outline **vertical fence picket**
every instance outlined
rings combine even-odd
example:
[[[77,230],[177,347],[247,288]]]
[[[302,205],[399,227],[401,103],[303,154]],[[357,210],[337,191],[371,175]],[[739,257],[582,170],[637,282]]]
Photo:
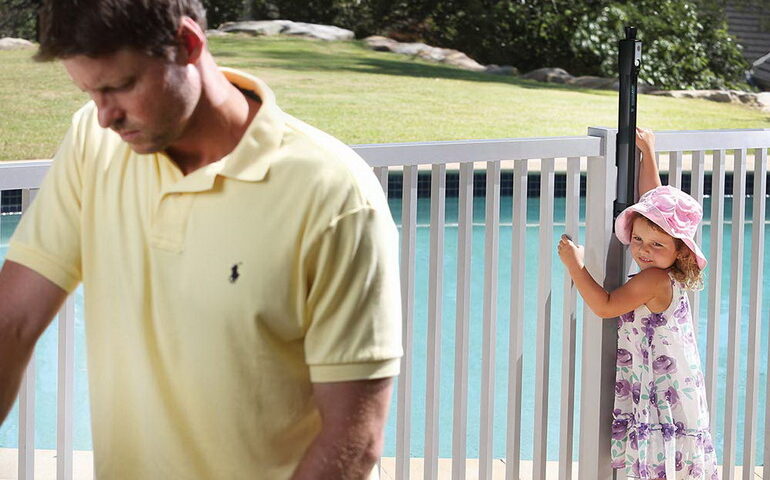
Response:
[[[735,468],[737,444],[738,382],[739,369],[740,365],[741,342],[743,266],[745,213],[745,180],[746,167],[745,160],[746,150],[734,150],[733,183],[733,196],[731,248],[731,278],[729,312],[727,375],[725,395],[725,408],[723,470],[723,480],[733,480],[735,476]]]
[[[705,165],[705,152],[701,151],[693,151],[692,156],[691,187],[690,192],[691,196],[701,205],[703,205],[704,193]],[[699,325],[697,320],[700,319],[701,291],[690,291],[688,294],[694,316],[693,326],[695,335],[697,339]],[[696,231],[695,238],[696,244],[702,245],[702,221],[698,226]]]
[[[480,416],[479,473],[479,480],[492,480],[493,463],[492,458],[493,452],[494,396],[495,350],[497,305],[497,280],[499,249],[500,173],[501,166],[499,161],[487,162],[486,179],[485,220],[485,256],[484,281],[482,351],[482,370]]]
[[[373,170],[384,192],[387,197],[388,191],[388,167],[375,167]]]
[[[760,354],[762,287],[763,283],[764,233],[767,162],[767,149],[759,149],[754,152],[753,214],[752,223],[752,247],[751,260],[749,314],[748,319],[749,325],[746,392],[744,424],[743,463],[743,480],[750,480],[754,478],[754,468],[757,462],[755,452],[757,436],[758,415],[759,361]]]
[[[429,278],[428,329],[426,395],[426,411],[424,476],[425,480],[438,480],[439,436],[439,407],[440,385],[442,307],[443,293],[443,274],[445,211],[446,168],[444,164],[432,166],[431,189],[430,250]]]
[[[719,352],[719,336],[721,316],[721,290],[722,250],[724,221],[725,150],[718,150],[713,153],[711,201],[711,215],[708,298],[707,348],[705,377],[706,381],[707,403],[710,410],[710,425],[716,426],[717,396],[717,380]]]
[[[576,289],[569,275],[565,273],[564,284],[564,301],[562,335],[561,392],[561,412],[560,433],[559,480],[572,480],[573,434],[575,399],[575,387],[576,323],[577,294]],[[566,181],[565,216],[565,234],[579,244],[578,225],[580,206],[580,158],[568,158]]]
[[[545,480],[546,476],[548,425],[549,372],[550,360],[551,298],[552,294],[551,283],[552,256],[554,251],[553,231],[554,181],[554,159],[543,159],[541,163],[540,218],[538,285],[538,293],[536,347],[536,367],[535,390],[534,439],[533,480]]]
[[[35,375],[36,368],[34,352],[30,359],[21,384],[18,398],[19,402],[18,475],[19,480],[33,480],[35,476],[35,388],[36,384]],[[30,189],[22,189],[22,214],[28,209],[36,194],[36,190]]]
[[[526,255],[527,201],[527,160],[515,161],[513,177],[512,221],[511,285],[510,290],[511,295],[509,333],[509,362],[506,449],[506,480],[519,480],[521,464],[521,431],[522,409],[523,356],[524,298]]]
[[[406,166],[403,171],[401,267],[402,307],[403,334],[402,342],[404,351],[401,372],[398,378],[398,401],[396,461],[396,479],[401,480],[406,480],[410,478],[410,454],[412,387],[413,347],[412,335],[414,315],[414,292],[417,194],[417,166]]]
[[[73,476],[73,422],[74,410],[73,406],[74,388],[74,347],[75,343],[74,334],[74,296],[69,296],[58,316],[59,328],[58,383],[57,394],[58,398],[57,417],[57,480],[71,480]]]
[[[679,151],[674,151],[669,153],[669,169],[668,184],[681,189],[682,185],[682,176],[683,152]]]
[[[452,480],[465,480],[466,476],[467,413],[468,407],[468,373],[471,276],[473,205],[473,162],[461,163],[459,178],[458,209],[457,296],[456,312],[455,341],[454,394],[453,404],[452,475]]]

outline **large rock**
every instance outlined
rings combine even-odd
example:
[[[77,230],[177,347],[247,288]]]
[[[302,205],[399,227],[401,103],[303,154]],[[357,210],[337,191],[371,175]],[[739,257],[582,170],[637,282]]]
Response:
[[[723,103],[740,104],[762,109],[764,110],[770,108],[770,93],[766,94],[732,90],[673,90],[669,91],[655,91],[650,93],[655,95],[666,96],[676,98],[682,98],[701,99]],[[767,101],[767,104],[762,103]]]
[[[591,89],[611,89],[618,90],[618,80],[613,78],[608,78],[592,76],[581,76],[577,77],[574,77],[566,83],[574,86]]]
[[[29,41],[24,39],[8,37],[3,37],[5,38],[0,39],[0,50],[9,50],[30,48],[34,48],[35,44]]]
[[[498,66],[500,65],[490,64],[485,67],[485,72],[492,74],[506,76],[516,76],[520,73],[515,67],[508,65]]]
[[[421,58],[429,61],[451,65],[467,70],[480,72],[486,71],[486,67],[480,64],[463,53],[456,50],[435,47],[422,43],[404,43],[398,42],[392,39],[380,36],[372,36],[364,39],[365,44],[371,49],[379,51],[387,51]]]
[[[766,113],[770,113],[770,92],[763,92],[756,94],[755,93],[758,106],[762,111]]]
[[[567,84],[573,81],[574,77],[565,70],[561,68],[551,68],[547,67],[534,70],[524,74],[521,78],[550,83]]]
[[[220,26],[218,30],[229,33],[246,33],[254,35],[288,35],[305,37],[329,41],[345,41],[354,39],[355,35],[352,31],[333,26],[313,24],[283,20],[267,20],[261,21],[229,22]]]
[[[217,29],[210,29],[205,32],[207,37],[217,37],[226,36],[229,34],[227,33]]]

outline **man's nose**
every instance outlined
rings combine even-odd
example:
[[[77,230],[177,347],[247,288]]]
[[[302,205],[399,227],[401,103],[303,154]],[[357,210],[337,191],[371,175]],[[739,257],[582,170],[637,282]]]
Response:
[[[102,94],[94,98],[97,107],[99,124],[103,128],[108,128],[112,126],[123,117],[122,109],[111,99],[106,95]]]

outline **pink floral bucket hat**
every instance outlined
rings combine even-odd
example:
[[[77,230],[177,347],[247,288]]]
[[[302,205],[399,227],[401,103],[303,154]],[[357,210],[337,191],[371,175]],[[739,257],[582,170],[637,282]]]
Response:
[[[705,256],[694,240],[698,224],[700,223],[703,214],[701,205],[693,198],[679,189],[671,186],[659,186],[642,195],[638,202],[622,211],[615,221],[615,230],[617,238],[624,244],[629,244],[631,240],[632,220],[634,212],[639,213],[653,222],[669,235],[682,240],[695,254],[699,268],[703,270],[707,263]]]

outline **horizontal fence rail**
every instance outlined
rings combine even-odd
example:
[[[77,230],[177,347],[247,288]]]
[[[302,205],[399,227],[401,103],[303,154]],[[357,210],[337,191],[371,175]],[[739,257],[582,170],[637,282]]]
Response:
[[[466,479],[476,467],[478,478],[591,480],[611,478],[609,439],[614,388],[616,336],[615,323],[599,319],[579,301],[569,277],[555,274],[561,268],[555,253],[555,240],[562,231],[585,246],[586,268],[608,288],[621,280],[607,275],[608,255],[617,250],[612,237],[612,204],[615,188],[615,129],[590,128],[588,136],[358,145],[352,148],[368,162],[386,194],[391,180],[400,175],[401,271],[404,357],[395,400],[395,457],[390,475],[398,479],[418,478],[413,466],[414,449],[423,426],[422,478],[433,480],[443,478],[441,439],[451,435],[451,479]],[[694,313],[703,305],[704,319],[697,315],[694,327],[699,334],[712,427],[723,421],[723,479],[736,478],[735,463],[743,463],[743,479],[748,480],[754,467],[770,459],[770,441],[761,453],[755,451],[758,438],[768,438],[770,416],[760,429],[762,286],[766,215],[768,130],[718,130],[656,133],[657,154],[668,183],[688,190],[699,203],[710,202],[710,220],[698,228],[697,241],[708,241],[709,262],[704,291],[690,294]],[[73,479],[74,302],[70,298],[59,315],[59,352],[57,430],[57,479]],[[31,362],[20,393],[19,444],[19,479],[34,479],[34,366]],[[49,160],[0,163],[0,190],[22,190],[22,209],[26,209],[50,164]],[[418,239],[428,227],[426,298],[415,298],[420,274]],[[425,226],[418,217],[418,178],[430,173],[430,218]],[[457,224],[448,224],[448,170],[458,167]],[[512,177],[511,224],[501,222],[501,177],[507,171]],[[534,176],[539,183],[539,215],[535,224],[527,221],[529,179]],[[555,179],[565,179],[564,218],[555,215]],[[508,403],[496,405],[495,380],[502,363],[506,368],[504,395]],[[442,331],[455,333],[451,345],[452,379],[443,372],[442,355],[450,355]],[[484,196],[474,198],[474,171],[485,172]],[[478,467],[469,464],[469,438],[478,444]],[[751,227],[751,251],[744,252],[744,226]],[[474,221],[474,202],[484,202],[483,219]],[[745,221],[747,189],[752,189],[751,218]],[[752,258],[747,284],[743,285],[745,254]],[[424,405],[424,418],[413,423],[414,405]],[[527,229],[537,228],[536,245],[527,245]],[[529,368],[535,371],[533,386],[526,387],[524,371]],[[585,210],[581,205],[581,177],[585,177],[587,194]],[[427,306],[427,319],[414,316],[417,304]],[[451,421],[441,420],[442,405],[451,405]],[[504,430],[504,445],[494,443],[497,425]],[[728,363],[726,381],[717,376],[719,363]],[[415,337],[417,322],[425,321],[425,338]],[[741,370],[737,359],[747,350],[747,370]],[[746,384],[745,402],[738,402],[739,385]],[[415,398],[416,386],[425,385],[425,398]],[[525,440],[532,443],[532,458],[522,451]],[[445,259],[452,254],[456,269],[445,269]],[[500,285],[501,271],[511,274],[509,284]],[[499,295],[510,295],[510,305],[498,305]],[[474,229],[484,229],[478,245],[474,245]],[[552,300],[561,296],[561,310],[553,311]],[[557,392],[549,381],[560,370]],[[719,339],[727,335],[727,348],[721,353]],[[548,448],[549,438],[558,440],[555,453]],[[741,344],[741,332],[748,330],[748,345]],[[528,272],[535,272],[536,284],[526,282]],[[721,298],[729,293],[728,307],[723,311]],[[533,431],[522,431],[524,421],[534,425]],[[480,269],[482,281],[474,280],[473,269]],[[503,255],[510,256],[510,265],[500,265]],[[469,409],[477,409],[479,417],[469,418]],[[748,292],[749,303],[742,307],[744,291]],[[721,397],[720,380],[729,387]],[[414,358],[425,358],[421,371]],[[746,417],[745,425],[737,425],[741,413]],[[530,297],[535,309],[523,307]],[[533,358],[524,354],[533,345]],[[743,451],[737,446],[742,431]],[[425,383],[415,383],[424,372]],[[548,424],[558,414],[560,422]],[[472,253],[483,248],[483,257]],[[449,399],[440,393],[451,390]]]

